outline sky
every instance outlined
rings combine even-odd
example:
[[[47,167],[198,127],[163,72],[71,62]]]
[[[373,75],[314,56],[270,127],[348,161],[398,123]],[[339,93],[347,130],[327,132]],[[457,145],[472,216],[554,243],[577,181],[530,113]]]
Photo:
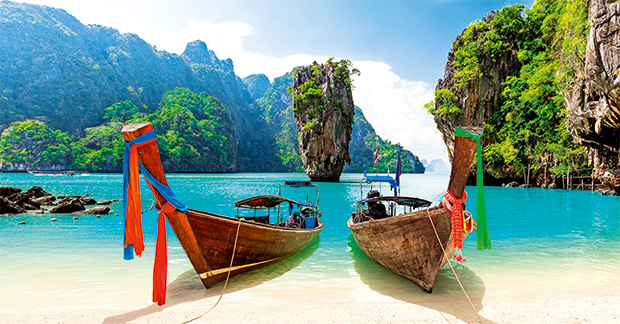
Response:
[[[433,92],[438,80],[442,78],[449,51],[454,40],[471,22],[481,19],[490,12],[518,2],[530,8],[534,0],[511,1],[505,0],[240,0],[27,0],[22,2],[39,4],[63,9],[85,24],[97,24],[117,29],[122,33],[134,33],[158,49],[173,53],[181,54],[189,41],[202,40],[221,59],[232,58],[236,74],[242,78],[251,74],[264,73],[271,81],[300,65],[308,65],[315,61],[323,63],[330,57],[349,59],[362,73],[354,79],[353,99],[382,138],[399,143],[419,157],[428,161],[439,159],[449,162],[446,149],[432,119],[422,107],[433,99]]]

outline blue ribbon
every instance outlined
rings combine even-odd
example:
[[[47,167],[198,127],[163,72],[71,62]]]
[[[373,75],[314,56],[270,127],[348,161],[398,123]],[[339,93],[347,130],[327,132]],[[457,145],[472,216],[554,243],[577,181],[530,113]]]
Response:
[[[127,192],[130,178],[129,165],[129,159],[132,145],[144,143],[157,138],[154,131],[150,131],[129,142],[127,142],[124,150],[123,171],[123,199],[124,223],[126,222],[127,208]],[[139,169],[145,177],[167,201],[181,211],[186,211],[187,207],[180,203],[171,189],[167,186],[161,183],[154,178],[143,165],[139,161]],[[123,227],[124,237],[124,260],[131,260],[134,258],[133,251],[133,247],[131,244],[125,247],[126,235]]]

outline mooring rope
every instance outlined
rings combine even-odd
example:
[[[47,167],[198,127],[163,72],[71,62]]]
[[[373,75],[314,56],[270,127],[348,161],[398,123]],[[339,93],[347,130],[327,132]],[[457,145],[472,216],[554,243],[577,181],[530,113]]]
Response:
[[[444,255],[447,259],[449,265],[456,279],[468,301],[473,310],[476,314],[480,322],[480,323],[484,323],[481,317],[476,310],[471,300],[461,282],[459,278],[450,261],[451,256],[449,256],[444,248],[443,244],[442,244],[435,226],[433,222],[430,214],[429,209],[426,209],[429,220],[434,230],[435,235],[442,250]]]
[[[233,251],[226,279],[224,285],[224,286],[217,302],[208,310],[204,313],[199,316],[187,321],[180,323],[182,324],[186,324],[194,321],[198,319],[199,319],[207,314],[217,306],[221,300],[226,289],[228,281],[229,281],[231,270],[232,272],[232,267],[236,250],[238,235],[242,219],[239,219],[238,225],[236,233],[235,240],[233,248]]]

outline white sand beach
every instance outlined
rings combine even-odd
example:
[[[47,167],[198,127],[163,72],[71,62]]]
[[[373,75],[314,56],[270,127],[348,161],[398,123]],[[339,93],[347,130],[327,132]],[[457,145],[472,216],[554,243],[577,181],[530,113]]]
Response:
[[[380,270],[361,274],[351,271],[349,276],[310,283],[306,280],[295,281],[295,270],[282,274],[278,268],[270,267],[238,276],[231,280],[218,307],[192,323],[478,323],[479,319],[453,278],[446,278],[437,283],[433,294],[427,294],[406,280]],[[191,270],[183,273],[169,283],[167,305],[159,307],[150,302],[150,286],[128,293],[121,292],[99,299],[88,294],[69,293],[61,297],[36,296],[25,294],[7,299],[5,294],[0,308],[0,323],[181,323],[202,315],[218,301],[223,285],[206,290]],[[519,284],[512,284],[510,275],[493,275],[486,281],[461,266],[457,270],[483,323],[618,323],[620,319],[620,282],[606,280],[593,282],[589,290],[587,284],[567,285],[553,289],[549,288],[570,278],[564,276],[557,282],[525,280]],[[381,281],[380,274],[387,278]]]

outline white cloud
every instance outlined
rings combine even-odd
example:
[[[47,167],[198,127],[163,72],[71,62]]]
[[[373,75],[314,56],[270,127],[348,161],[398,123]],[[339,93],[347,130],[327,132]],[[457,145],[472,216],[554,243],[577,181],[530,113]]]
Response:
[[[185,27],[178,30],[157,35],[155,34],[145,37],[145,40],[157,46],[158,50],[163,50],[173,53],[181,54],[184,50],[187,43],[196,40],[201,40],[206,43],[208,48],[214,51],[218,58],[222,59],[231,58],[234,64],[236,74],[242,77],[252,74],[261,73],[266,75],[272,80],[290,71],[294,66],[306,65],[314,61],[326,61],[328,57],[303,54],[296,54],[284,57],[274,57],[246,51],[243,47],[243,38],[252,35],[254,28],[249,24],[242,22],[231,22],[215,23],[208,20],[197,21],[191,19]]]
[[[253,27],[246,23],[236,21],[232,22],[214,23],[208,20],[196,21],[198,20],[189,20],[186,26],[178,30],[157,35],[153,35],[153,41],[157,46],[159,50],[163,50],[174,53],[181,54],[184,50],[187,43],[196,40],[201,40],[205,42],[210,49],[217,49],[216,55],[226,58],[234,55],[238,53],[244,53],[242,42],[243,38],[252,34],[254,29]]]
[[[362,108],[366,117],[371,123],[379,135],[384,139],[388,139],[394,143],[399,143],[423,159],[431,160],[440,158],[448,162],[445,146],[431,116],[423,109],[423,105],[433,99],[433,87],[425,82],[404,80],[391,71],[391,67],[383,62],[369,61],[360,61],[353,64],[361,71],[361,75],[354,78],[354,103]]]
[[[383,138],[402,145],[423,159],[429,160],[440,158],[448,162],[445,146],[431,116],[423,109],[423,105],[433,99],[433,87],[425,82],[404,80],[394,73],[388,64],[375,61],[356,61],[350,58],[362,74],[354,78],[354,103],[360,107],[379,135]],[[232,58],[236,74],[242,77],[256,73],[266,74],[272,80],[288,72],[295,66],[308,65],[314,61],[325,62],[329,56],[316,56],[304,54],[296,54],[284,57],[274,57],[246,51],[243,46],[243,38],[253,34],[253,27],[243,22],[234,22],[214,23],[207,20],[200,21],[190,20],[186,27],[173,32],[165,33],[157,38],[146,39],[162,50],[181,54],[187,42],[201,39],[221,59]]]

